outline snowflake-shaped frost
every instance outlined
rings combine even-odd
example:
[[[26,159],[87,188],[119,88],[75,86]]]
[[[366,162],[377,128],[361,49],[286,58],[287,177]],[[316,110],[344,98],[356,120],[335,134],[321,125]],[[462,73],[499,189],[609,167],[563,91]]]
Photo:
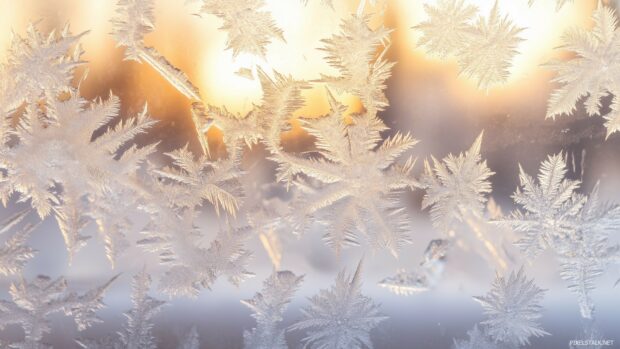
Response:
[[[127,324],[119,334],[119,339],[123,348],[132,349],[154,349],[158,347],[152,334],[152,319],[161,309],[161,307],[166,303],[153,298],[148,295],[151,283],[150,277],[144,270],[133,277],[132,288],[132,301],[133,307],[129,312],[125,313],[127,320]]]
[[[521,186],[513,195],[513,201],[524,208],[524,212],[516,210],[509,217],[499,221],[499,223],[508,226],[512,229],[525,235],[516,244],[528,257],[532,258],[537,256],[540,252],[549,247],[554,247],[572,233],[574,226],[570,217],[576,215],[583,205],[585,198],[575,192],[581,184],[577,181],[564,178],[567,172],[565,160],[560,153],[547,158],[542,164],[538,177],[538,183],[520,167],[520,180]]]
[[[228,48],[232,50],[235,57],[241,53],[246,53],[263,57],[266,55],[266,46],[270,44],[275,38],[284,41],[283,32],[277,26],[270,13],[262,9],[265,5],[264,0],[202,0],[202,6],[201,11],[205,13],[212,14],[222,19],[223,23],[221,29],[228,33],[228,39],[227,44]]]
[[[278,179],[291,183],[296,175],[304,175],[324,184],[316,193],[307,197],[303,208],[305,216],[324,213],[330,225],[325,236],[325,241],[339,252],[345,245],[359,245],[359,233],[365,235],[372,246],[385,248],[395,255],[402,244],[407,242],[408,222],[397,196],[403,190],[414,187],[418,183],[409,175],[415,162],[411,157],[402,165],[396,164],[396,160],[417,143],[409,134],[405,135],[399,133],[381,143],[380,133],[387,129],[381,120],[367,113],[354,116],[352,122],[347,125],[343,115],[345,108],[328,93],[332,112],[324,117],[304,121],[304,126],[309,133],[315,137],[320,158],[301,158],[287,154],[275,158],[279,163]]]
[[[274,271],[272,275],[264,282],[262,291],[258,293],[251,299],[242,301],[242,303],[250,308],[253,312],[252,316],[256,319],[257,327],[249,331],[244,331],[244,349],[288,349],[284,335],[286,330],[279,327],[285,310],[302,281],[303,277],[297,276],[293,273],[289,271]]]
[[[497,342],[501,342],[514,345],[528,345],[530,336],[539,337],[550,334],[541,328],[540,322],[542,306],[538,303],[542,300],[545,291],[536,286],[533,281],[526,279],[525,272],[521,268],[517,273],[513,271],[507,279],[497,274],[491,290],[486,296],[474,297],[482,306],[487,319],[480,323],[486,328],[486,333]]]
[[[53,31],[46,35],[37,30],[34,25],[30,24],[27,29],[27,34],[24,38],[14,35],[8,54],[8,63],[0,66],[0,113],[10,112],[24,103],[36,103],[43,98],[51,100],[55,99],[59,93],[67,91],[70,87],[75,68],[83,63],[80,59],[82,51],[77,43],[84,33],[74,36],[70,34],[68,25],[59,33]]]
[[[140,164],[154,150],[154,146],[138,147],[127,147],[134,137],[152,126],[155,122],[148,117],[146,108],[135,116],[112,126],[108,125],[119,113],[119,99],[112,95],[106,102],[98,101],[89,104],[73,90],[68,98],[61,100],[48,100],[44,111],[30,104],[16,128],[5,128],[1,139],[6,141],[0,145],[0,168],[5,172],[0,183],[0,198],[6,203],[12,193],[19,193],[21,202],[29,200],[42,218],[54,213],[64,238],[70,258],[83,244],[87,237],[80,235],[87,216],[105,221],[106,215],[94,208],[105,200],[105,193],[129,186],[125,181],[134,176]],[[11,141],[8,134],[14,135],[16,142]]]
[[[113,34],[119,46],[125,47],[125,59],[140,61],[141,52],[144,46],[143,43],[144,36],[152,32],[155,28],[154,4],[152,0],[119,0],[117,4],[116,17],[111,20],[114,27]]]
[[[440,2],[437,7],[425,6],[430,19],[416,27],[424,33],[420,43],[427,47],[430,52],[444,57],[449,54],[453,55],[457,58],[460,69],[460,73],[476,81],[479,88],[485,90],[495,85],[503,83],[507,80],[513,57],[517,54],[516,47],[521,40],[518,36],[522,29],[516,27],[507,16],[502,17],[499,12],[498,2],[496,1],[488,17],[480,16],[473,23],[469,21],[477,11],[476,7],[464,5],[463,1],[455,0],[446,0]]]
[[[104,293],[117,276],[114,277],[101,286],[90,290],[82,294],[67,291],[67,282],[63,277],[53,280],[45,276],[38,276],[34,281],[28,282],[22,279],[20,282],[11,284],[9,292],[13,301],[0,300],[0,329],[8,325],[17,324],[21,326],[25,333],[24,341],[18,345],[23,348],[37,348],[44,334],[50,332],[50,322],[48,318],[51,314],[61,312],[68,316],[72,316],[79,331],[84,330],[96,322],[100,321],[96,315],[96,311],[104,307],[102,300]]]
[[[170,181],[165,190],[171,193],[170,197],[176,206],[192,208],[200,205],[203,200],[209,201],[214,207],[218,215],[221,207],[230,214],[235,215],[240,204],[240,198],[241,194],[238,179],[241,174],[238,169],[237,159],[231,158],[213,161],[205,155],[200,156],[197,160],[194,156],[186,147],[166,154],[173,160],[174,167],[170,167],[154,171],[160,176]]]
[[[340,72],[339,76],[322,76],[322,80],[337,92],[347,92],[357,96],[370,114],[376,113],[376,111],[385,109],[389,104],[385,95],[386,81],[390,76],[394,63],[386,61],[383,57],[388,44],[390,31],[382,26],[374,30],[368,26],[369,17],[353,15],[349,18],[345,19],[341,25],[341,32],[322,42],[326,45],[321,49],[327,53],[326,60],[329,64]],[[384,51],[377,58],[377,50],[384,46]]]
[[[427,190],[422,203],[422,208],[431,207],[431,218],[433,225],[442,231],[447,232],[455,227],[455,225],[463,222],[465,216],[471,214],[481,216],[487,200],[486,194],[490,193],[492,189],[488,178],[494,174],[486,165],[486,161],[482,161],[480,151],[483,133],[481,133],[466,153],[462,153],[457,156],[450,154],[440,162],[432,156],[433,167],[425,160],[425,174],[420,180],[421,186]]]
[[[370,331],[387,318],[379,313],[379,305],[361,293],[361,269],[362,263],[361,260],[352,279],[343,271],[338,274],[335,285],[327,290],[321,290],[319,294],[310,298],[311,306],[301,309],[305,319],[291,326],[291,330],[308,330],[302,341],[310,348],[339,349],[343,348],[360,349],[373,347],[370,337]]]
[[[594,307],[590,295],[595,286],[595,279],[602,274],[608,264],[618,261],[620,257],[620,246],[609,243],[608,238],[610,234],[620,229],[620,205],[601,202],[598,197],[598,184],[589,196],[577,193],[580,182],[564,178],[567,171],[565,158],[559,154],[550,157],[542,163],[538,184],[521,170],[520,178],[523,189],[518,189],[513,196],[515,202],[524,208],[526,212],[516,211],[508,218],[497,222],[506,225],[525,236],[516,243],[528,257],[535,257],[543,250],[549,248],[555,252],[561,264],[561,277],[569,283],[569,288],[578,295],[582,317],[591,318]]]
[[[599,198],[597,184],[575,219],[575,231],[560,245],[556,249],[561,266],[560,276],[568,283],[568,288],[578,296],[581,315],[585,318],[592,318],[594,309],[591,293],[595,288],[595,280],[603,274],[609,264],[620,261],[620,246],[611,244],[608,238],[611,233],[616,233],[620,228],[620,205],[601,202]]]
[[[577,54],[573,59],[563,62],[553,62],[549,66],[558,73],[553,81],[558,82],[561,86],[553,91],[548,101],[547,118],[554,118],[563,114],[570,115],[575,111],[576,104],[585,96],[584,105],[589,116],[602,115],[603,106],[601,102],[602,98],[610,94],[614,96],[610,107],[611,111],[605,115],[607,132],[607,137],[620,129],[620,102],[618,98],[620,91],[620,33],[618,28],[617,17],[613,9],[600,3],[593,15],[594,26],[591,31],[579,28],[570,29],[563,36],[564,48]]]
[[[438,0],[436,7],[429,4],[424,4],[425,13],[428,15],[428,20],[418,24],[415,28],[421,31],[422,36],[417,45],[424,46],[429,54],[433,54],[443,58],[455,54],[462,46],[464,42],[468,39],[470,23],[477,11],[476,7],[472,5],[467,5],[464,0]]]
[[[518,35],[523,30],[515,26],[508,16],[501,17],[497,0],[488,17],[479,16],[477,21],[470,28],[466,45],[459,50],[457,54],[460,69],[460,73],[476,81],[480,89],[486,89],[498,84],[504,83],[508,78],[512,60],[517,53],[516,47],[521,40]]]

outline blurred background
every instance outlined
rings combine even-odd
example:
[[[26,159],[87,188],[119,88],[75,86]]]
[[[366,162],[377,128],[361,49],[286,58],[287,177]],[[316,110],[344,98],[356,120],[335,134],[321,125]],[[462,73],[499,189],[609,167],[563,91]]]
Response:
[[[369,9],[373,27],[382,24],[393,29],[388,59],[397,62],[386,91],[391,105],[380,115],[393,132],[409,132],[420,141],[412,153],[421,160],[432,154],[437,158],[467,150],[478,134],[484,129],[482,152],[494,174],[492,198],[505,214],[514,208],[510,196],[518,185],[518,164],[531,174],[536,174],[540,162],[549,155],[562,151],[569,155],[570,177],[583,180],[583,191],[588,193],[599,180],[603,199],[620,202],[620,135],[616,134],[606,140],[602,117],[588,117],[580,105],[572,117],[545,121],[546,102],[552,87],[552,73],[543,67],[547,61],[569,57],[558,48],[562,32],[572,26],[589,28],[597,0],[575,0],[556,12],[555,0],[538,0],[530,7],[527,0],[499,0],[499,9],[524,30],[508,83],[485,92],[476,88],[476,83],[459,76],[456,60],[431,58],[416,44],[420,34],[411,28],[426,18],[423,5],[433,0],[386,0]],[[157,0],[155,30],[145,40],[188,76],[200,90],[205,102],[244,114],[262,97],[259,82],[236,75],[238,69],[252,63],[301,79],[312,80],[332,71],[324,59],[321,40],[339,31],[340,20],[356,10],[357,0],[334,0],[333,10],[318,0],[310,0],[307,6],[296,0],[266,0],[266,6],[283,32],[286,42],[272,42],[265,60],[241,56],[233,59],[231,50],[226,50],[226,34],[218,29],[222,24],[215,16],[198,16],[199,3],[176,0]],[[117,47],[110,33],[116,2],[112,0],[0,0],[0,61],[4,60],[12,33],[23,34],[29,22],[39,21],[38,28],[45,32],[70,24],[73,33],[88,32],[81,41],[87,63],[77,72],[76,81],[88,70],[88,77],[81,85],[81,94],[88,99],[108,97],[110,90],[122,99],[122,115],[133,115],[148,101],[150,115],[161,122],[140,141],[160,140],[159,154],[187,144],[196,152],[199,146],[190,116],[190,102],[147,65],[123,60],[123,49]],[[446,261],[445,273],[435,289],[409,297],[397,296],[377,286],[377,282],[401,269],[413,269],[418,264],[429,241],[441,237],[430,224],[427,212],[420,211],[421,191],[406,194],[414,224],[411,234],[414,243],[404,249],[398,260],[383,252],[365,256],[364,293],[378,300],[390,319],[372,334],[376,348],[449,348],[454,338],[466,338],[466,331],[483,318],[481,307],[470,297],[486,293],[499,266],[472,246],[452,250]],[[170,347],[194,324],[198,326],[203,348],[242,348],[242,331],[255,326],[248,309],[238,302],[256,293],[273,268],[257,237],[249,244],[255,255],[251,269],[257,276],[236,289],[225,280],[218,280],[211,291],[203,291],[198,300],[176,299],[158,316],[155,333],[162,348]],[[508,271],[524,265],[527,272],[546,292],[543,328],[554,335],[533,340],[532,348],[568,348],[568,340],[578,338],[582,325],[576,298],[559,277],[557,261],[548,253],[529,264],[510,246],[515,237],[508,231],[489,231],[489,239],[508,251]],[[54,277],[64,274],[77,289],[91,287],[116,273],[107,262],[100,241],[92,241],[67,265],[66,252],[55,222],[51,217],[35,232],[30,244],[40,252],[26,269],[25,277],[45,274]],[[287,325],[299,318],[299,307],[307,304],[306,297],[332,284],[337,272],[343,268],[353,271],[362,249],[349,249],[338,258],[321,240],[320,232],[285,239],[282,267],[304,275],[306,279],[284,318]],[[129,252],[120,258],[121,281],[114,284],[105,300],[108,307],[100,312],[106,321],[82,333],[87,337],[120,329],[123,323],[122,312],[130,308],[129,280],[144,264],[157,271],[157,258]],[[597,307],[597,323],[606,338],[615,340],[620,348],[620,289],[612,287],[620,275],[618,267],[612,267],[601,279],[593,298]],[[258,184],[273,182],[273,164],[264,159],[265,151],[258,145],[244,154],[243,165]],[[324,86],[318,85],[305,92],[306,104],[295,116],[317,116],[328,112]],[[72,337],[78,334],[70,320],[58,315],[48,341],[60,348],[74,347]],[[313,142],[299,127],[283,136],[287,150],[305,151]],[[202,224],[214,235],[221,223],[212,212],[205,212]],[[487,14],[494,0],[468,0]],[[0,333],[3,338],[20,338],[20,330],[9,327]],[[2,219],[24,205],[13,202],[0,212]],[[221,136],[217,130],[210,130],[209,142],[217,149]],[[357,103],[348,95],[337,96],[355,112]],[[302,333],[288,334],[292,349],[296,347]],[[8,297],[7,287],[12,279],[2,278],[2,297]],[[417,162],[416,173],[421,173],[421,161]]]

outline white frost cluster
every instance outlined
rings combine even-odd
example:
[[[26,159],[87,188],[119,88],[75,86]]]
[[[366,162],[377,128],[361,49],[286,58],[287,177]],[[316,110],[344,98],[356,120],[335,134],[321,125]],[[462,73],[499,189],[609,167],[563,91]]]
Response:
[[[424,5],[429,20],[420,23],[416,27],[422,34],[419,45],[424,46],[429,53],[443,57],[451,56],[457,58],[461,74],[476,81],[479,89],[486,89],[506,82],[513,59],[518,52],[516,48],[522,40],[519,35],[523,29],[516,27],[506,14],[503,18],[499,11],[497,0],[487,17],[481,16],[473,20],[478,10],[475,6],[467,4],[465,0],[440,0],[435,7],[429,4]]]

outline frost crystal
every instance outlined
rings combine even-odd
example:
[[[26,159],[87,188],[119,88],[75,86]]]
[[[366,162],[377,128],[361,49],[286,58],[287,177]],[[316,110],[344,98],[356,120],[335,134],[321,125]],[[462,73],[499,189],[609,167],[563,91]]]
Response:
[[[29,260],[33,258],[36,251],[26,245],[27,240],[32,232],[36,229],[38,225],[26,224],[9,238],[4,242],[4,246],[0,247],[0,274],[7,275],[20,274],[24,266]],[[0,224],[0,235],[5,234],[20,224],[31,211],[28,209],[17,213],[10,217]]]
[[[485,327],[488,335],[496,341],[514,345],[528,345],[530,336],[539,337],[550,334],[542,329],[538,321],[541,317],[542,308],[539,304],[543,297],[545,291],[536,286],[532,280],[527,280],[522,268],[521,268],[517,273],[513,271],[507,279],[497,274],[491,290],[486,296],[474,297],[482,306],[488,318],[480,323]]]
[[[117,46],[125,46],[125,59],[148,63],[158,74],[169,82],[174,88],[192,101],[195,107],[192,111],[194,126],[204,154],[208,153],[208,143],[202,131],[202,125],[200,119],[203,115],[196,112],[204,109],[198,88],[194,86],[186,75],[172,64],[153,47],[149,47],[144,44],[144,36],[154,30],[154,7],[153,0],[119,0],[116,17],[111,21],[113,25],[113,34],[117,42]]]
[[[597,185],[589,197],[576,192],[581,182],[566,179],[566,162],[562,155],[558,154],[550,157],[542,163],[538,184],[522,170],[520,176],[523,190],[518,189],[513,197],[516,203],[522,206],[527,212],[515,211],[510,218],[499,221],[526,236],[516,243],[529,257],[534,257],[547,248],[553,249],[561,264],[561,277],[569,283],[569,288],[578,295],[582,316],[589,319],[592,315],[593,305],[589,294],[595,287],[594,280],[601,275],[608,264],[618,260],[620,247],[609,243],[608,238],[609,234],[620,229],[620,206],[599,202]]]
[[[117,275],[104,284],[81,295],[74,292],[67,292],[67,281],[61,277],[55,280],[45,276],[38,276],[33,282],[29,283],[22,279],[19,283],[11,284],[9,292],[13,301],[0,300],[0,328],[14,324],[20,324],[25,333],[24,342],[17,344],[21,348],[37,348],[44,334],[50,332],[50,322],[48,318],[51,314],[62,312],[68,316],[72,316],[79,331],[84,330],[99,320],[96,315],[96,311],[104,307],[102,300],[104,292],[117,277]]]
[[[398,158],[418,142],[409,135],[397,134],[381,143],[380,133],[388,129],[380,119],[367,113],[354,116],[352,123],[346,124],[344,117],[344,106],[338,103],[330,93],[328,95],[332,113],[321,118],[304,121],[304,126],[312,136],[316,137],[316,143],[320,158],[300,158],[286,154],[279,158],[278,178],[292,184],[294,176],[303,175],[323,183],[317,193],[305,198],[304,215],[309,216],[324,213],[330,225],[325,236],[325,241],[339,252],[345,245],[358,245],[359,233],[363,234],[373,247],[387,248],[395,256],[401,244],[407,243],[408,221],[397,195],[405,189],[414,187],[418,183],[409,175],[415,161],[410,157],[404,165],[394,164]]]
[[[223,23],[221,29],[228,33],[227,47],[233,51],[233,56],[237,56],[241,53],[246,53],[263,57],[266,55],[266,46],[276,39],[284,41],[283,32],[276,25],[272,17],[271,13],[261,10],[264,6],[264,0],[202,0],[202,6],[201,11],[205,13],[212,14],[222,19]]]
[[[173,167],[155,171],[161,177],[171,181],[165,189],[176,206],[192,208],[200,205],[203,199],[209,201],[219,215],[220,207],[234,216],[239,206],[240,188],[237,179],[241,174],[238,169],[237,159],[228,159],[212,161],[205,155],[195,160],[193,155],[186,147],[166,154],[173,160]]]
[[[264,283],[263,290],[255,295],[252,299],[241,301],[241,303],[249,307],[253,312],[252,316],[257,320],[257,327],[249,331],[244,331],[244,349],[288,349],[284,335],[286,330],[279,327],[285,310],[304,277],[299,277],[289,271],[275,271]]]
[[[520,167],[520,181],[522,188],[518,188],[513,197],[515,203],[523,207],[526,212],[515,211],[506,219],[499,221],[501,223],[524,235],[516,244],[528,257],[532,258],[537,256],[540,252],[549,247],[554,247],[558,241],[562,241],[567,236],[572,233],[573,227],[570,217],[577,215],[584,202],[585,198],[575,192],[580,183],[574,180],[564,179],[567,171],[565,160],[561,154],[550,156],[541,164],[541,168],[538,178],[538,183]]]
[[[180,92],[190,99],[200,101],[198,89],[192,85],[186,75],[175,67],[162,56],[153,48],[144,45],[144,36],[154,30],[153,0],[120,0],[118,3],[117,15],[112,21],[114,28],[113,34],[117,41],[117,45],[125,47],[125,59],[140,62],[145,62],[153,67],[161,76],[167,80]]]
[[[459,63],[462,74],[477,81],[478,87],[482,89],[487,89],[497,84],[504,83],[508,78],[512,60],[517,53],[517,44],[522,40],[517,35],[523,30],[515,26],[507,16],[502,18],[499,12],[497,0],[488,17],[480,17],[469,30],[469,37],[467,41],[467,45],[458,51]]]
[[[429,54],[433,54],[443,58],[455,54],[461,47],[468,38],[470,26],[470,22],[477,12],[477,8],[472,5],[467,5],[464,0],[438,0],[436,8],[428,4],[424,4],[425,13],[429,16],[428,20],[417,25],[415,28],[421,31],[422,36],[417,45],[424,46]]]
[[[482,330],[479,325],[475,325],[473,329],[467,332],[469,339],[467,340],[455,340],[452,348],[455,349],[517,349],[520,347],[517,345],[502,343],[500,344],[496,342],[485,333],[484,326]]]
[[[620,65],[619,61],[620,53],[620,44],[617,17],[613,9],[602,5],[600,1],[598,6],[593,15],[594,27],[591,31],[579,28],[573,28],[565,33],[563,39],[565,44],[563,48],[572,51],[577,55],[573,59],[563,62],[557,61],[549,64],[550,68],[556,71],[558,75],[553,80],[562,85],[552,92],[548,102],[547,117],[554,118],[564,114],[568,115],[574,113],[576,104],[584,97],[588,96],[583,103],[589,116],[602,115],[603,107],[601,100],[608,95],[614,95],[610,107],[611,111],[603,117],[606,119],[607,137],[620,129],[620,103],[618,99],[620,82]]]
[[[4,141],[0,146],[0,170],[6,171],[0,186],[0,197],[5,203],[14,191],[20,194],[20,202],[29,200],[42,218],[53,212],[61,229],[70,257],[83,245],[87,237],[79,235],[89,216],[101,220],[119,218],[110,216],[96,210],[99,200],[103,200],[106,192],[114,192],[127,184],[126,180],[134,176],[141,162],[154,150],[154,145],[138,148],[134,145],[128,148],[134,137],[152,126],[154,122],[147,116],[146,108],[137,115],[113,126],[108,125],[119,113],[119,99],[112,95],[106,102],[96,101],[88,106],[87,102],[72,91],[69,97],[60,101],[56,99],[48,100],[44,110],[30,104],[15,129],[0,127],[0,131],[4,132],[0,139]],[[9,135],[15,135],[16,142],[10,141]]]
[[[486,165],[486,161],[482,161],[480,151],[483,133],[481,133],[466,153],[462,153],[457,156],[450,154],[440,162],[435,157],[431,157],[433,162],[433,167],[425,160],[425,173],[420,181],[422,188],[427,189],[422,204],[422,208],[431,207],[431,218],[433,225],[443,232],[448,232],[458,224],[462,223],[468,215],[481,216],[487,199],[486,195],[492,191],[488,178],[494,174]]]
[[[112,21],[114,28],[113,34],[117,41],[117,45],[126,47],[125,58],[137,61],[140,61],[140,57],[143,46],[143,41],[144,37],[155,29],[155,21],[153,0],[120,0],[117,4],[116,16]]]
[[[281,150],[281,132],[289,129],[289,121],[293,112],[303,106],[304,100],[301,95],[301,91],[309,87],[306,82],[294,80],[292,77],[283,75],[276,72],[273,80],[261,69],[257,69],[258,75],[263,92],[262,102],[256,106],[245,116],[232,114],[223,108],[210,107],[207,113],[207,117],[213,119],[213,125],[220,129],[224,134],[223,139],[229,153],[233,155],[237,152],[240,145],[244,144],[249,147],[261,141],[265,144],[272,153],[279,154]]]
[[[373,31],[368,25],[368,17],[354,15],[342,22],[341,33],[323,41],[325,45],[322,49],[327,53],[326,61],[341,73],[335,77],[322,75],[322,80],[337,92],[348,92],[359,98],[369,114],[375,114],[378,110],[382,110],[389,105],[384,93],[386,81],[391,76],[391,70],[394,64],[383,59],[389,40],[390,31],[382,26]],[[376,52],[381,47],[385,47],[380,56],[376,58]]]
[[[39,32],[34,25],[30,24],[27,30],[27,36],[23,38],[17,36],[13,37],[8,55],[8,63],[0,66],[0,114],[13,111],[24,103],[33,104],[39,102],[42,98],[53,100],[62,92],[66,92],[70,87],[74,69],[81,64],[80,57],[82,51],[77,43],[84,33],[75,36],[71,36],[68,25],[59,33],[53,31],[46,36]]]
[[[133,277],[132,286],[132,300],[133,308],[124,314],[127,319],[127,323],[121,331],[117,332],[118,337],[106,336],[98,340],[82,339],[76,341],[81,348],[90,349],[155,349],[158,347],[155,338],[152,333],[153,321],[154,316],[160,312],[161,308],[166,302],[158,300],[148,295],[149,290],[151,286],[151,279],[148,273],[143,270]],[[180,341],[178,349],[199,349],[198,334],[194,326],[184,339]]]
[[[194,225],[195,211],[187,210],[178,215],[173,212],[166,213],[162,212],[157,213],[153,222],[149,224],[143,232],[148,237],[137,242],[146,249],[159,254],[161,263],[170,267],[160,280],[159,288],[166,294],[173,295],[197,296],[202,288],[209,288],[214,281],[220,276],[226,276],[233,285],[238,285],[253,274],[246,270],[246,266],[252,254],[243,248],[243,243],[248,235],[248,229],[235,229],[231,227],[220,231],[208,248],[203,247],[201,241],[202,235],[199,229]]]
[[[370,331],[387,318],[379,313],[379,305],[375,303],[369,298],[361,294],[361,269],[362,263],[361,260],[352,278],[348,277],[344,271],[339,273],[334,286],[327,290],[321,290],[319,294],[310,298],[311,306],[301,309],[305,319],[291,326],[291,330],[308,330],[306,336],[302,340],[307,347],[313,348],[336,349],[347,348],[360,349],[373,347],[370,337]]]
[[[503,17],[499,14],[498,2],[496,1],[488,17],[479,16],[475,22],[471,23],[470,20],[477,11],[475,7],[465,5],[461,0],[447,0],[439,2],[438,7],[424,6],[429,15],[429,20],[420,24],[416,28],[422,31],[423,35],[420,44],[425,46],[431,54],[437,54],[443,57],[449,54],[458,58],[458,63],[462,74],[476,81],[480,89],[488,89],[494,85],[503,83],[507,80],[512,59],[517,53],[516,47],[521,40],[518,35],[522,29],[516,27],[507,16]]]
[[[123,330],[119,333],[120,347],[128,349],[153,349],[157,348],[152,332],[152,318],[158,313],[165,302],[154,299],[148,295],[151,283],[150,277],[145,270],[133,277],[132,287],[132,299],[133,309],[126,313],[127,323]]]
[[[598,184],[587,200],[576,219],[576,225],[575,230],[564,243],[557,247],[558,257],[561,264],[561,270],[560,275],[568,284],[569,289],[578,296],[581,314],[585,318],[592,318],[594,307],[590,294],[595,288],[595,280],[603,274],[609,264],[620,260],[620,245],[611,245],[608,239],[609,234],[617,232],[620,228],[620,206],[601,203],[598,197]]]

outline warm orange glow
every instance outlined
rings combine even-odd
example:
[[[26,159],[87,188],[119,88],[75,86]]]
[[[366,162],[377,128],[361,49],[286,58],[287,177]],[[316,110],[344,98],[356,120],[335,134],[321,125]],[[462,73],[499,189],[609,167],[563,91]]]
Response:
[[[204,102],[244,114],[261,100],[260,82],[237,75],[239,69],[259,66],[271,75],[274,70],[298,79],[315,80],[322,74],[336,73],[323,59],[325,53],[316,49],[324,45],[320,41],[339,31],[340,19],[355,12],[358,0],[335,1],[335,10],[328,9],[319,1],[310,1],[306,7],[299,1],[267,0],[266,10],[271,11],[279,27],[283,29],[286,42],[277,41],[269,45],[267,55],[264,59],[246,56],[232,57],[232,52],[226,49],[226,34],[219,29],[221,22],[214,16],[197,16],[198,2],[181,7],[177,2],[156,1],[156,30],[146,37],[146,44],[154,47],[172,63],[187,74],[192,82],[199,88]],[[392,45],[388,54],[389,59],[398,61],[397,69],[404,69],[407,81],[409,87],[424,84],[425,79],[439,76],[448,90],[457,100],[467,100],[473,107],[479,103],[496,105],[525,98],[534,93],[546,93],[550,74],[539,65],[561,55],[554,48],[560,44],[561,34],[570,26],[591,26],[590,15],[597,0],[571,2],[556,12],[554,1],[538,1],[530,8],[527,0],[500,1],[500,12],[510,16],[519,27],[526,27],[521,36],[524,40],[519,47],[520,54],[515,58],[508,84],[486,91],[479,91],[474,83],[459,76],[455,60],[440,60],[429,57],[416,44],[419,33],[411,27],[425,19],[423,4],[435,1],[392,0],[388,2],[385,15],[381,13],[382,5],[367,10],[375,13],[371,22],[377,26],[385,20],[386,25],[393,28]],[[89,77],[81,88],[86,97],[107,96],[109,89],[123,97],[124,105],[134,111],[147,100],[155,118],[186,118],[189,114],[189,102],[146,65],[122,61],[122,49],[116,49],[111,33],[110,19],[114,14],[115,0],[60,0],[52,2],[0,0],[0,62],[5,55],[10,39],[11,28],[21,35],[29,21],[43,20],[39,25],[43,31],[61,27],[66,22],[70,22],[73,33],[91,30],[81,41],[85,52],[84,59],[88,61]],[[295,113],[295,116],[317,116],[329,112],[324,85],[316,84],[311,90],[305,91],[306,106]],[[356,99],[347,95],[337,95],[338,99],[349,106],[348,113],[359,112],[363,108]],[[481,15],[489,12],[494,1],[480,0],[469,0],[480,8]]]

